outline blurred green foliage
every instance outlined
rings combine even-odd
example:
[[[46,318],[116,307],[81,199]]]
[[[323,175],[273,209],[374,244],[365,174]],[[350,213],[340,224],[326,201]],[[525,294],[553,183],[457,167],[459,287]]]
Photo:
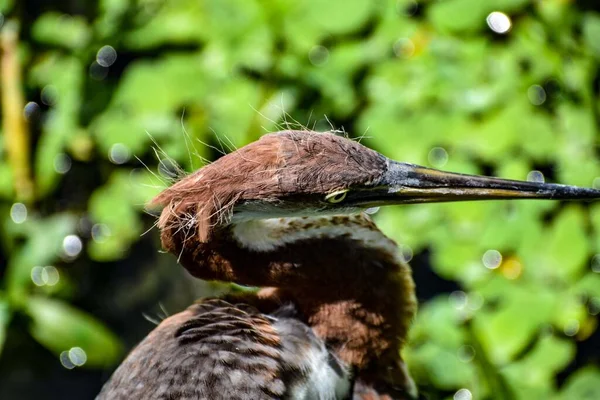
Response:
[[[21,3],[0,1],[5,20],[3,35],[20,23],[17,51],[23,73],[24,114],[29,126],[35,199],[20,199],[14,162],[8,155],[10,138],[23,133],[3,129],[0,143],[1,249],[5,255],[0,292],[0,345],[15,315],[28,315],[32,337],[63,360],[73,348],[82,348],[88,358],[83,367],[112,367],[122,355],[120,340],[94,316],[69,304],[82,283],[69,265],[78,257],[81,244],[88,260],[100,263],[123,259],[148,227],[143,218],[143,204],[167,184],[173,173],[172,159],[189,172],[218,155],[214,148],[227,151],[282,127],[308,126],[320,130],[343,129],[394,159],[468,173],[485,173],[513,179],[540,179],[584,186],[599,186],[598,125],[600,114],[600,7],[591,2],[514,0],[374,1],[348,0],[106,0],[73,2],[69,15],[59,1],[32,11],[33,1]],[[437,293],[428,281],[416,281],[430,293],[422,305],[404,355],[418,383],[434,398],[475,399],[600,399],[598,316],[600,309],[600,255],[600,206],[528,201],[405,206],[380,211],[377,223],[399,243],[407,257],[427,254],[437,282],[453,289]],[[76,165],[95,165],[103,180],[86,198],[53,207],[59,189]],[[92,222],[88,240],[81,230],[81,216]],[[413,268],[430,268],[420,260]],[[26,14],[36,19],[25,24]]]

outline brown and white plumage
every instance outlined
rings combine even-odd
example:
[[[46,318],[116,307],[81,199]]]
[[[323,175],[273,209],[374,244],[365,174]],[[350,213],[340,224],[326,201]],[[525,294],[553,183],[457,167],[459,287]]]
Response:
[[[159,373],[160,378],[174,383],[171,387],[178,399],[280,398],[285,399],[348,399],[359,369],[370,372],[358,387],[365,389],[373,379],[380,379],[374,359],[386,363],[386,372],[396,375],[386,390],[397,394],[389,399],[406,399],[406,388],[414,389],[399,357],[398,350],[416,306],[408,268],[397,259],[394,243],[381,234],[365,215],[345,217],[301,218],[278,219],[274,236],[311,227],[317,232],[321,226],[325,235],[306,240],[298,240],[278,248],[278,254],[254,251],[243,247],[249,238],[237,238],[231,229],[225,229],[218,240],[209,241],[211,247],[201,257],[208,260],[228,254],[228,260],[218,260],[218,265],[231,264],[230,269],[254,269],[258,276],[238,277],[240,283],[268,279],[264,274],[280,274],[279,289],[263,290],[255,298],[231,299],[229,303],[213,299],[201,304],[215,305],[210,310],[197,305],[166,320],[138,346],[116,372],[111,381],[112,386],[121,387],[130,382],[153,382],[142,387],[152,393],[161,393],[164,386],[152,371],[161,370],[171,362],[170,372],[179,377],[174,382],[168,373]],[[270,377],[275,377],[279,391],[274,395],[262,385],[264,378],[252,381],[255,387],[249,387],[236,380],[233,390],[242,398],[210,387],[226,384],[233,371],[253,372],[252,368],[232,369],[229,357],[235,353],[239,366],[255,365],[249,356],[266,346],[272,350]],[[189,379],[189,374],[181,374],[181,369],[193,369],[178,365],[179,360],[194,360],[197,373],[191,384],[202,382],[190,396],[181,394],[181,387],[188,387],[181,380]],[[345,272],[356,276],[356,280],[347,283],[330,265],[344,265]],[[196,276],[203,276],[203,266],[182,256],[181,261],[185,265],[195,265],[199,269],[188,269]],[[213,373],[223,378],[218,384],[207,377]],[[139,398],[169,398],[140,393]],[[328,237],[326,229],[341,234]],[[232,353],[231,342],[240,343]],[[141,368],[139,357],[148,364]],[[215,336],[195,334],[210,332]],[[268,265],[277,260],[280,265]],[[198,347],[211,353],[197,351]]]
[[[393,400],[415,398],[416,389],[399,354],[417,306],[409,267],[401,261],[395,243],[382,234],[362,210],[376,205],[497,198],[598,198],[598,190],[446,173],[418,166],[395,162],[353,141],[331,134],[288,130],[266,136],[193,173],[160,194],[153,203],[164,207],[159,222],[162,243],[194,277],[266,288],[257,293],[224,300],[208,299],[164,321],[130,354],[103,389],[98,399],[326,399]]]
[[[315,387],[315,383],[310,381],[316,373],[327,378],[327,386],[323,385],[319,389],[329,393],[319,398],[334,399],[349,391],[348,373],[334,356],[306,325],[297,320],[291,307],[282,307],[269,314],[263,314],[250,305],[231,303],[224,300],[210,299],[190,307],[185,311],[167,319],[143,341],[114,374],[110,386],[105,387],[99,398],[122,400],[131,399],[179,399],[183,400],[202,399],[280,399],[284,398],[303,399],[318,398],[311,392]],[[318,363],[320,370],[315,370],[312,364]],[[314,359],[307,359],[306,354],[310,354]]]

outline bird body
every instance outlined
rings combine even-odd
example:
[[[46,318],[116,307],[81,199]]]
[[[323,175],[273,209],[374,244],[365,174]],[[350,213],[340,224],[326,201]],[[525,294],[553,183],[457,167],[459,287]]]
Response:
[[[302,131],[285,131],[268,135],[200,169],[162,192],[152,203],[163,208],[159,223],[163,247],[178,257],[178,261],[196,278],[229,282],[262,288],[259,292],[203,301],[165,320],[135,348],[104,387],[97,399],[317,399],[394,400],[416,398],[416,388],[399,354],[417,306],[410,268],[402,261],[395,243],[381,232],[363,211],[372,206],[423,202],[510,198],[599,198],[599,191],[568,186],[516,181],[448,173],[394,161],[351,140],[331,134]]]
[[[182,400],[203,399],[277,399],[304,400],[315,399],[332,400],[346,397],[350,389],[349,373],[308,327],[297,320],[292,307],[282,307],[269,314],[263,314],[252,306],[232,303],[219,299],[208,299],[163,321],[136,349],[114,374],[113,380],[115,389],[101,393],[100,398],[120,400],[137,399],[178,399]]]

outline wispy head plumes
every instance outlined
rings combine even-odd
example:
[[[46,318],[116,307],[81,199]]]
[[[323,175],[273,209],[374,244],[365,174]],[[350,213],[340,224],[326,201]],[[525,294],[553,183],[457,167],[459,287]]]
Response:
[[[153,314],[155,315],[150,315],[149,313],[143,312],[142,315],[145,319],[155,325],[159,325],[159,324],[170,316],[170,315],[165,308],[163,304],[159,302],[158,305],[160,309],[161,310],[154,313]]]

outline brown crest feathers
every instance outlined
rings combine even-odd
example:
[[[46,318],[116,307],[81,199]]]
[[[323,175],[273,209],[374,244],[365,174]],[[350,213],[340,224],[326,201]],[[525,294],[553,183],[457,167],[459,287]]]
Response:
[[[286,196],[325,193],[344,188],[339,186],[342,181],[345,187],[377,181],[385,167],[385,159],[380,154],[353,141],[333,134],[307,131],[284,131],[265,135],[260,139],[225,156],[184,178],[157,196],[149,205],[164,207],[158,223],[162,233],[161,238],[166,249],[173,252],[177,246],[173,243],[175,234],[183,231],[187,240],[192,234],[201,242],[207,241],[214,226],[226,224],[237,202],[245,200],[276,200]]]

